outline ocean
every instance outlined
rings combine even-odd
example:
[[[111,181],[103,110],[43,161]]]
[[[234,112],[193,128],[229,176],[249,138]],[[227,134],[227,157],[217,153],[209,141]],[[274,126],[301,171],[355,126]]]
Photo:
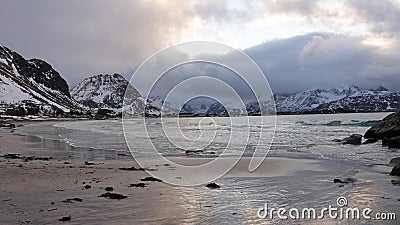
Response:
[[[234,142],[243,139],[248,140],[243,153],[241,149],[235,151],[229,151],[225,154],[251,156],[258,145],[267,150],[271,146],[268,155],[295,158],[336,159],[351,160],[360,160],[373,163],[386,163],[392,158],[396,156],[397,152],[382,148],[379,143],[357,146],[343,145],[332,140],[341,139],[354,134],[363,134],[375,123],[390,113],[355,113],[353,114],[325,114],[303,115],[282,115],[276,117],[276,128],[274,127],[273,118],[264,117],[264,126],[260,122],[260,117],[250,117],[250,123],[245,117],[227,118],[221,117],[207,118],[181,118],[178,123],[175,118],[164,118],[162,122],[158,119],[146,119],[147,132],[135,130],[137,125],[144,122],[138,119],[125,120],[125,130],[128,134],[131,130],[137,136],[135,145],[140,146],[145,145],[139,141],[150,137],[153,145],[163,156],[185,156],[185,150],[204,150],[199,156],[215,156],[224,152],[229,142],[231,146],[236,146]],[[129,152],[125,139],[121,120],[91,120],[87,121],[47,122],[29,124],[18,128],[16,133],[34,136],[44,139],[43,144],[49,144],[50,140],[64,142],[67,149],[82,148],[88,148],[101,153],[105,153],[84,160],[105,159],[112,159],[117,154],[122,155]],[[261,129],[264,133],[265,140],[259,138]],[[140,148],[134,148],[133,152],[140,151]]]

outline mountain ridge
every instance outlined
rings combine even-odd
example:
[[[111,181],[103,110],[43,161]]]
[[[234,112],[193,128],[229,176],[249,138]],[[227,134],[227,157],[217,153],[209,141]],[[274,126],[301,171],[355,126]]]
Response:
[[[127,80],[119,74],[115,73],[113,74],[101,74],[88,77],[71,89],[71,94],[74,99],[92,109],[107,109],[117,113],[122,113],[123,108],[133,114],[140,114],[139,107],[143,106],[144,102],[137,90],[133,88]],[[125,106],[124,103],[124,97],[125,99]]]
[[[0,114],[15,115],[24,115],[28,114],[39,115],[50,115],[70,113],[83,113],[84,107],[77,102],[71,97],[67,83],[55,69],[48,63],[43,60],[35,58],[26,60],[23,56],[12,50],[0,44],[0,94]]]

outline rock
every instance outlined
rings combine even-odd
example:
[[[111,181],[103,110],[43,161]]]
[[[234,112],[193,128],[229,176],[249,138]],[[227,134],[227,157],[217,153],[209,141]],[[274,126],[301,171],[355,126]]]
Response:
[[[201,150],[187,150],[186,149],[185,154],[189,155],[187,154],[195,154],[202,153],[205,151]]]
[[[400,136],[400,112],[396,112],[388,116],[371,128],[365,133],[364,137],[368,139],[374,138],[377,139],[381,139],[384,137],[396,137]]]
[[[342,141],[343,144],[360,145],[361,145],[362,137],[362,135],[358,134],[352,134],[351,136],[344,139]]]
[[[20,159],[23,157],[19,154],[15,153],[9,153],[4,155],[1,157],[8,159]]]
[[[336,142],[342,142],[342,140],[340,139],[334,139],[331,141]]]
[[[117,193],[112,193],[108,192],[106,193],[105,193],[99,196],[100,197],[108,198],[111,199],[115,199],[119,200],[127,198],[128,197]]]
[[[143,183],[139,183],[135,184],[130,184],[129,187],[138,187],[143,188],[147,186],[147,184]]]
[[[400,186],[400,181],[398,180],[391,180],[391,183],[396,186]]]
[[[334,179],[334,183],[343,183],[341,184],[353,183],[357,181],[355,178],[346,178],[342,179],[336,178]]]
[[[390,173],[391,176],[400,176],[400,166],[395,166]]]
[[[398,137],[387,138],[386,141],[388,148],[400,148],[400,136]]]
[[[91,185],[85,185],[84,188],[86,189],[90,189],[91,187]]]
[[[145,171],[145,169],[143,168],[137,168],[133,166],[132,167],[126,168],[119,168],[120,170],[131,171]]]
[[[205,186],[211,189],[216,189],[220,188],[220,185],[219,185],[215,183],[210,183]]]
[[[70,198],[62,201],[62,202],[67,203],[80,202],[84,201],[80,198]]]
[[[28,161],[39,160],[48,161],[54,158],[50,157],[43,157],[29,156],[25,156],[21,158],[23,158],[23,161],[27,162]]]
[[[7,128],[11,128],[9,129],[13,128],[16,128],[16,125],[14,124],[4,123],[0,123],[0,127]]]
[[[106,186],[105,191],[109,191],[108,192],[115,190],[114,189],[113,187],[107,187]]]
[[[140,180],[143,181],[150,181],[161,182],[163,181],[157,178],[151,177],[147,177]]]
[[[382,140],[382,146],[387,146],[387,140],[388,138],[387,137],[383,137]]]
[[[388,163],[395,166],[400,166],[400,157],[395,157],[397,158],[394,158]]]
[[[62,217],[62,218],[58,220],[62,222],[67,222],[71,221],[71,216],[67,216],[66,217]]]
[[[94,165],[96,163],[90,162],[86,162],[88,161],[84,162],[84,165]]]
[[[364,142],[361,144],[370,144],[375,143],[379,141],[379,139],[371,138],[372,139],[368,139]]]

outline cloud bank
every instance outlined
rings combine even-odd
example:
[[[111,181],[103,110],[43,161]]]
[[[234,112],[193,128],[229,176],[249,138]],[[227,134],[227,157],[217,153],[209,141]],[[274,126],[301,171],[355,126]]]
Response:
[[[34,57],[42,58],[50,62],[69,82],[71,87],[86,77],[101,73],[109,73],[131,71],[154,52],[170,45],[185,41],[204,40],[221,42],[243,50],[253,58],[267,76],[275,92],[295,92],[310,88],[356,85],[365,88],[373,88],[383,84],[392,90],[400,90],[400,12],[399,1],[363,0],[293,0],[265,1],[261,0],[247,1],[223,1],[145,0],[128,1],[88,0],[84,1],[72,0],[66,1],[44,0],[28,1],[4,0],[0,5],[0,43],[8,46],[29,58]],[[203,74],[214,72],[204,69]],[[131,73],[126,73],[126,77],[130,78]]]

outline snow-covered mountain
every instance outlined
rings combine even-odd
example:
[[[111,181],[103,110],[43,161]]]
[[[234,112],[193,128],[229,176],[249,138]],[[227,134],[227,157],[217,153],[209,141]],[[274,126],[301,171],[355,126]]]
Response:
[[[390,111],[394,111],[400,108],[400,93],[396,93],[390,92],[385,88],[381,88],[374,91],[369,91],[363,90],[341,99],[320,105],[314,110],[324,112],[371,112]],[[381,90],[383,91],[376,91]]]
[[[325,113],[348,112],[370,112],[393,111],[400,108],[400,93],[389,92],[386,88],[381,86],[371,91],[361,89],[355,86],[351,86],[349,87],[341,88],[319,89],[312,89],[293,94],[278,94],[274,95],[276,112],[281,113]],[[275,111],[274,106],[270,101],[253,101],[246,104],[246,110],[248,114],[253,115],[260,114],[260,106],[263,107],[264,112],[270,113]],[[218,103],[215,103],[208,108],[206,115],[226,116],[227,113],[224,107]],[[238,112],[243,114],[243,110],[238,109]]]
[[[339,100],[357,93],[361,91],[358,87],[354,86],[342,88],[320,89],[312,89],[304,91],[299,93],[288,95],[276,95],[275,98],[276,108],[277,112],[304,112],[311,111],[323,104],[328,103]]]
[[[146,101],[146,114],[149,115],[153,115],[157,116],[164,115],[178,115],[180,111],[179,106],[170,103],[165,101],[158,96],[149,96]]]
[[[133,88],[125,78],[118,74],[108,75],[110,74],[102,74],[94,76],[85,79],[77,85],[71,90],[71,94],[74,99],[92,109],[108,109],[118,113],[122,112],[123,103],[125,98],[125,111],[135,115],[140,114],[140,108],[143,107],[144,101],[137,90]],[[125,91],[127,94],[125,97]]]
[[[204,104],[185,104],[180,111],[182,113],[188,113],[196,115],[205,115],[207,112],[209,108],[210,107]]]
[[[28,115],[56,115],[68,113],[83,113],[83,106],[71,98],[67,82],[63,79],[57,71],[53,69],[51,65],[44,61],[39,59],[31,59],[27,60],[19,54],[4,46],[0,46],[0,114],[21,116]]]

